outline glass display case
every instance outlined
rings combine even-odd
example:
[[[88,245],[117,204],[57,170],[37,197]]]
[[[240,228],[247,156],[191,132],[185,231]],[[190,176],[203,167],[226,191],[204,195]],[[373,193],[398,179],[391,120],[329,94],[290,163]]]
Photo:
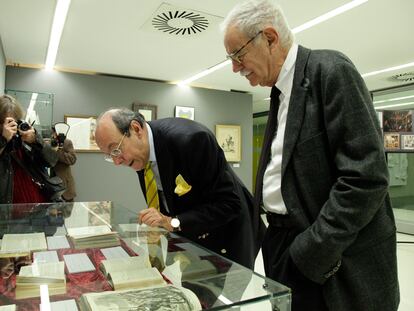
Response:
[[[110,201],[92,202],[0,205],[0,236],[1,240],[0,263],[1,272],[0,285],[0,306],[15,305],[15,310],[225,310],[272,310],[289,311],[291,300],[290,289],[206,249],[176,234],[161,229],[137,225],[137,213]],[[132,259],[141,261],[140,264],[128,265]],[[148,277],[147,271],[155,273],[156,277]],[[138,268],[142,262],[146,268]],[[193,296],[193,304],[188,303]]]
[[[386,151],[390,180],[389,192],[393,207],[398,232],[409,234],[414,234],[414,132],[413,122],[414,110],[414,84],[404,86],[375,91],[372,95],[375,108],[378,113],[380,124],[384,134],[384,146]]]
[[[36,130],[40,132],[43,138],[50,138],[51,132],[53,113],[54,94],[25,91],[6,89],[6,94],[14,97],[20,104],[22,108],[25,113],[25,120],[34,126]]]

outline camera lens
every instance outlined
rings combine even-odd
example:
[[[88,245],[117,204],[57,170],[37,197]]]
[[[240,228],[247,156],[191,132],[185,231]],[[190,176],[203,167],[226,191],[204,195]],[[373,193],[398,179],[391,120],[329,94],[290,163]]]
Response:
[[[26,131],[30,129],[31,127],[27,122],[20,120],[18,120],[17,123],[18,125],[18,129],[22,131]]]

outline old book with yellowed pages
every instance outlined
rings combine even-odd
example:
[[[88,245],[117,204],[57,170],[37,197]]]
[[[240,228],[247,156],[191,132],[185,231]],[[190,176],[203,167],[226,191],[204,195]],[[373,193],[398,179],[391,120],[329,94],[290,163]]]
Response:
[[[94,248],[98,248],[116,246],[120,245],[120,240],[117,232],[112,231],[108,226],[104,225],[98,226],[92,226],[72,228],[68,228],[67,231],[68,236],[71,241],[76,249]]]
[[[150,268],[145,268],[112,272],[110,272],[108,276],[108,280],[112,287],[116,290],[151,287],[154,286],[165,285],[166,283],[159,271],[154,267]]]
[[[47,245],[45,235],[42,231],[39,233],[11,234],[4,234],[1,246],[1,252],[25,252],[36,251],[47,250]]]
[[[195,294],[187,288],[177,287],[170,285],[165,286],[130,290],[82,294],[80,301],[80,306],[82,311],[102,311],[125,310],[137,310],[156,311],[163,310],[186,311],[197,311],[202,309],[199,300]]]
[[[106,276],[110,273],[125,271],[137,270],[147,268],[152,268],[149,261],[148,256],[134,256],[132,257],[122,258],[118,258],[106,260],[102,260],[100,268],[104,275]]]
[[[48,285],[49,295],[62,294],[66,293],[66,281],[64,269],[64,262],[51,263],[34,263],[29,266],[23,266],[16,278],[16,299],[21,299],[40,296],[40,285]]]

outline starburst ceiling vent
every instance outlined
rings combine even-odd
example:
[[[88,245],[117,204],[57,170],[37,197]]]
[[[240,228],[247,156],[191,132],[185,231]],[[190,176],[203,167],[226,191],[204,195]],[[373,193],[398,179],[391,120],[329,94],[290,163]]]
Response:
[[[410,72],[409,72],[397,74],[390,77],[391,80],[401,82],[414,82],[414,71]]]
[[[194,36],[205,32],[210,29],[212,25],[218,24],[223,18],[190,9],[176,7],[167,3],[162,3],[152,15],[148,21],[143,25],[142,29],[154,32],[162,33],[173,36]]]

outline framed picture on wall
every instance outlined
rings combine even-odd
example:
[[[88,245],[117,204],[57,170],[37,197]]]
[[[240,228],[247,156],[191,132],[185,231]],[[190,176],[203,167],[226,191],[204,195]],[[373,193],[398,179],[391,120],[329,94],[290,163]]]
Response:
[[[195,109],[194,107],[180,106],[175,106],[175,117],[185,118],[187,119],[194,120],[194,113]]]
[[[384,110],[382,116],[383,116],[383,120],[382,124],[384,132],[413,132],[413,126],[412,111],[408,110],[404,110],[390,111]]]
[[[387,150],[396,150],[400,149],[400,134],[398,133],[385,133],[384,136],[384,148]]]
[[[406,150],[414,150],[414,134],[401,134],[401,149]]]
[[[216,133],[216,138],[220,146],[223,150],[227,161],[232,162],[241,162],[241,127],[238,125],[216,125],[215,131]]]
[[[133,102],[132,105],[132,109],[133,111],[141,113],[144,117],[146,121],[150,121],[158,119],[157,118],[157,106],[155,105],[145,104],[137,102]]]
[[[80,152],[100,152],[95,140],[96,116],[65,115],[64,118],[65,122],[70,126],[69,130],[67,134],[67,138],[71,140],[73,143],[75,151]]]

